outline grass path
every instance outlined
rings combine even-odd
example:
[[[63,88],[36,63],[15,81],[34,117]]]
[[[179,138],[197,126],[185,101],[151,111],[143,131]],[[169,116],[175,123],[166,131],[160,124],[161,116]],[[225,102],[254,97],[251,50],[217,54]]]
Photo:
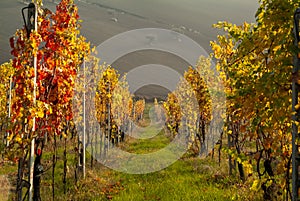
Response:
[[[247,200],[247,189],[245,185],[239,185],[237,180],[227,176],[227,168],[226,159],[223,159],[220,167],[216,159],[209,158],[203,159],[192,157],[186,153],[183,157],[164,169],[152,173],[144,174],[129,174],[112,170],[100,164],[95,165],[91,168],[88,154],[87,157],[86,178],[81,180],[75,184],[74,176],[74,172],[72,168],[72,161],[75,155],[69,154],[68,159],[70,168],[66,185],[67,192],[65,195],[62,180],[63,166],[63,162],[60,158],[56,164],[55,181],[55,200],[74,200],[79,201],[84,200],[88,201],[91,200],[100,201],[104,200],[125,201],[178,201],[182,200],[187,201],[208,201]],[[131,153],[142,154],[153,153],[167,146],[170,142],[170,138],[166,135],[165,130],[155,124],[152,126],[147,126],[142,129],[137,129],[135,134],[143,137],[154,136],[148,139],[139,139],[128,137],[124,143],[119,147],[124,150]],[[47,171],[42,178],[42,201],[52,200],[51,193],[51,171]],[[10,165],[0,168],[0,175],[16,173],[17,165]],[[62,150],[58,152],[59,157],[62,158]],[[52,155],[45,155],[44,160]],[[148,124],[145,120],[142,124]]]
[[[122,188],[122,190],[107,196],[108,199],[123,201],[137,201],[150,200],[148,201],[162,200],[166,201],[170,200],[189,200],[194,201],[201,200],[206,201],[215,200],[219,201],[224,200],[232,200],[236,194],[230,181],[226,176],[226,168],[219,167],[216,161],[208,159],[202,159],[185,156],[170,166],[160,171],[146,174],[128,174],[120,172],[111,171],[111,175],[114,180],[120,182],[118,183]],[[157,151],[163,148],[169,144],[170,140],[166,135],[164,129],[157,128],[155,126],[149,126],[142,129],[142,133],[137,133],[141,136],[153,136],[153,132],[159,132],[155,137],[148,139],[131,139],[126,142],[122,149],[132,153],[143,154]]]

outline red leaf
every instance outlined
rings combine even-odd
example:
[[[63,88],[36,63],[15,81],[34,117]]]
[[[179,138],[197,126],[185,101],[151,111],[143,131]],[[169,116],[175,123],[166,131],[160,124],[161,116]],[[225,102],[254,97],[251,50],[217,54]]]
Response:
[[[14,49],[14,38],[12,36],[10,39],[10,47]]]

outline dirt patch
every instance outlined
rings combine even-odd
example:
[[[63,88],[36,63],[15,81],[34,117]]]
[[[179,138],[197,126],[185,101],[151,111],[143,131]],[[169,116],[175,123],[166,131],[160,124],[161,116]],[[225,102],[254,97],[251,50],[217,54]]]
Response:
[[[7,177],[7,175],[0,175],[0,201],[6,201],[8,200],[11,187],[10,183]]]

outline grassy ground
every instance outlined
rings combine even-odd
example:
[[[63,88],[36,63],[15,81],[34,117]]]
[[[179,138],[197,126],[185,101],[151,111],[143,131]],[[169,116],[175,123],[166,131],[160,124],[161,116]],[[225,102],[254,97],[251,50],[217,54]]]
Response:
[[[209,160],[201,161],[198,159],[186,157],[179,160],[167,168],[157,172],[140,175],[134,175],[117,172],[113,172],[114,177],[122,183],[124,190],[112,196],[114,200],[194,200],[231,200],[233,193],[228,181],[224,173],[225,169],[215,167],[219,166],[214,162]],[[130,150],[134,150],[139,153],[144,153],[149,151],[149,146],[151,151],[155,151],[155,144],[161,145],[156,148],[162,147],[164,141],[166,141],[162,131],[158,136],[150,140],[143,140],[139,143],[135,142],[130,143]]]
[[[185,156],[167,168],[157,172],[146,174],[133,175],[115,171],[98,164],[91,169],[88,162],[86,179],[82,179],[76,183],[74,177],[73,168],[69,169],[66,187],[67,191],[65,195],[62,181],[63,165],[60,159],[56,165],[55,178],[55,200],[117,200],[124,201],[131,200],[138,201],[147,200],[151,201],[158,200],[201,200],[205,201],[240,200],[248,197],[242,194],[248,190],[243,186],[237,188],[237,180],[227,176],[227,166],[224,160],[220,167],[215,159],[202,159]],[[138,143],[137,141],[133,140],[126,145],[127,150],[137,153],[146,153],[154,151],[162,147],[168,143],[168,138],[167,140],[162,132],[154,138],[149,140],[142,140]],[[42,178],[42,200],[52,200],[51,175],[51,169]],[[16,171],[16,165],[6,164],[1,170],[1,174],[12,176]],[[154,147],[157,143],[157,148]],[[69,158],[70,162],[73,159]]]
[[[62,178],[63,172],[62,147],[58,151],[58,161],[56,165],[55,178],[55,200],[90,200],[141,201],[145,200],[154,201],[183,200],[202,201],[243,200],[256,200],[252,197],[250,199],[248,191],[249,187],[245,184],[240,183],[235,177],[228,177],[228,172],[226,159],[223,159],[219,166],[216,158],[213,159],[210,157],[203,159],[192,157],[187,153],[180,159],[165,169],[156,172],[145,174],[127,174],[109,169],[100,164],[94,164],[93,168],[90,167],[90,156],[87,154],[87,171],[85,180],[81,178],[76,184],[73,166],[74,162],[74,154],[72,154],[72,144],[68,145],[68,169],[66,186],[66,193],[64,193],[64,186]],[[148,139],[139,139],[127,138],[126,142],[119,146],[124,150],[133,153],[142,154],[154,152],[164,147],[170,143],[170,138],[165,134],[165,130],[153,127],[147,127],[138,134],[145,137],[153,134],[153,132],[159,132],[155,137]],[[51,168],[42,177],[42,200],[52,200],[51,173]],[[0,175],[9,178],[12,184],[17,170],[16,165],[8,163],[0,165]],[[44,159],[45,167],[51,167],[51,154],[44,154]],[[147,121],[143,121],[141,125],[148,125]]]

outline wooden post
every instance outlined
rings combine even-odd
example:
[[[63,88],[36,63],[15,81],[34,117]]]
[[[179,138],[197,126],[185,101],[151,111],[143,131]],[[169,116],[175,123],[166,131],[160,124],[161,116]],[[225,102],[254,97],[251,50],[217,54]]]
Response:
[[[30,152],[29,171],[29,182],[30,184],[29,189],[28,200],[31,201],[32,201],[33,195],[33,182],[34,164],[34,158],[35,152],[34,154],[35,146],[35,139],[34,137],[31,141]],[[33,80],[34,84],[33,95],[33,101],[34,107],[36,104],[36,93],[37,83],[36,85],[37,79],[37,55],[34,55],[33,68],[34,66],[34,76]],[[35,9],[34,20],[34,28],[37,33],[38,28],[37,25],[37,6],[38,5],[34,4]],[[35,117],[33,117],[33,124],[32,129],[33,135],[35,132],[36,123],[35,121]]]
[[[86,74],[85,63],[85,58],[83,61],[84,78],[84,85],[83,102],[83,119],[84,123],[83,128],[84,126],[83,131],[83,140],[82,144],[83,148],[83,160],[82,167],[83,173],[83,177],[84,179],[86,174],[85,165],[86,161],[85,156],[85,152],[86,146],[85,148],[86,142],[86,102],[85,104],[86,100],[86,82],[85,78]]]
[[[298,201],[299,199],[299,189],[300,185],[299,172],[300,161],[299,146],[299,141],[300,137],[298,131],[298,127],[296,123],[299,122],[300,110],[295,108],[299,104],[298,101],[299,87],[298,80],[298,76],[300,65],[299,53],[296,53],[294,57],[294,66],[292,72],[293,79],[292,80],[292,109],[293,113],[292,118],[292,169],[292,201]],[[300,12],[300,8],[297,8],[294,14],[294,45],[296,46],[297,50],[299,49],[299,45],[298,44],[300,40],[299,37],[299,28]]]

